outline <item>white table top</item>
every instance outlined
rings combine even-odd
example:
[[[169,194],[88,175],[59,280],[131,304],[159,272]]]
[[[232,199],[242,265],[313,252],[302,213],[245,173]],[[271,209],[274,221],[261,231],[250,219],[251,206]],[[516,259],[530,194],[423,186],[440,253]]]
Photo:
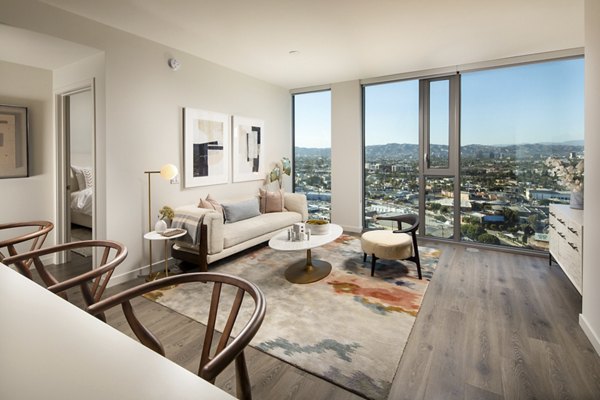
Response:
[[[151,231],[143,235],[145,239],[154,241],[155,240],[169,240],[173,239],[178,238],[187,234],[187,231],[180,233],[167,237],[168,236],[163,236],[162,234],[155,231]]]
[[[311,235],[310,240],[304,241],[292,241],[288,240],[287,228],[270,239],[269,244],[270,247],[276,250],[285,251],[289,251],[306,250],[321,246],[330,242],[336,239],[341,235],[343,231],[342,227],[336,224],[330,224],[330,230],[328,234],[322,235]]]
[[[78,399],[95,400],[118,399],[188,399],[233,400],[232,396],[169,360],[150,350],[138,342],[92,316],[0,263],[0,399]]]

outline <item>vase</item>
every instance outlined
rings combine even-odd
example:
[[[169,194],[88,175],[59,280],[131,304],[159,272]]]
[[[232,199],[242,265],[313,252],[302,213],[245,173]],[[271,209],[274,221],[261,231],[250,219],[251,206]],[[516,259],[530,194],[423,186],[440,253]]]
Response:
[[[155,226],[155,230],[157,233],[161,233],[165,231],[167,228],[167,224],[164,220],[160,219],[156,222]]]
[[[583,190],[581,191],[572,191],[570,197],[570,207],[574,209],[583,209],[584,198],[584,194]]]

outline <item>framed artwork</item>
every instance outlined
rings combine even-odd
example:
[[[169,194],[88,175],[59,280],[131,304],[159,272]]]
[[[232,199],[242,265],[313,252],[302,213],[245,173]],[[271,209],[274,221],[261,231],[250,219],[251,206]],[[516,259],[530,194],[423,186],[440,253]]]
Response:
[[[16,178],[29,176],[28,163],[28,109],[24,107],[4,105],[0,105],[0,178]]]
[[[230,117],[225,114],[189,108],[184,108],[183,112],[184,116],[184,184],[185,188],[227,183],[229,179],[230,132]]]
[[[264,121],[256,119],[252,119],[238,116],[234,116],[233,118],[233,182],[238,182],[265,179],[264,164]]]

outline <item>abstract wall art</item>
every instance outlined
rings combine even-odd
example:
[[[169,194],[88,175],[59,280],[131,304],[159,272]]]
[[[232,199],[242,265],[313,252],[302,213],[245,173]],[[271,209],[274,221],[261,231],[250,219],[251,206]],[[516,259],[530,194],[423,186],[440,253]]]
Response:
[[[4,105],[0,105],[0,178],[16,178],[29,176],[28,161],[28,109],[24,107]]]
[[[233,182],[239,182],[264,179],[264,121],[257,119],[233,116]]]
[[[184,180],[186,188],[226,183],[229,181],[230,128],[230,118],[227,114],[189,108],[184,108]]]

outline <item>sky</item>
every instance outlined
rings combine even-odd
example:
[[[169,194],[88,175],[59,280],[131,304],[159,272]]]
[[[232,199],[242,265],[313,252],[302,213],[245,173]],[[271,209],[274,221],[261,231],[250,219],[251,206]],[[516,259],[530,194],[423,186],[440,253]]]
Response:
[[[559,142],[583,139],[584,63],[581,58],[461,73],[461,144],[517,144],[547,142]],[[373,85],[365,87],[365,145],[395,143],[418,143],[419,116],[418,99],[418,80],[405,81]],[[330,147],[331,111],[331,91],[318,92],[295,95],[295,145],[301,147]],[[436,81],[431,84],[431,135],[433,144],[447,144],[448,106],[448,81]]]

